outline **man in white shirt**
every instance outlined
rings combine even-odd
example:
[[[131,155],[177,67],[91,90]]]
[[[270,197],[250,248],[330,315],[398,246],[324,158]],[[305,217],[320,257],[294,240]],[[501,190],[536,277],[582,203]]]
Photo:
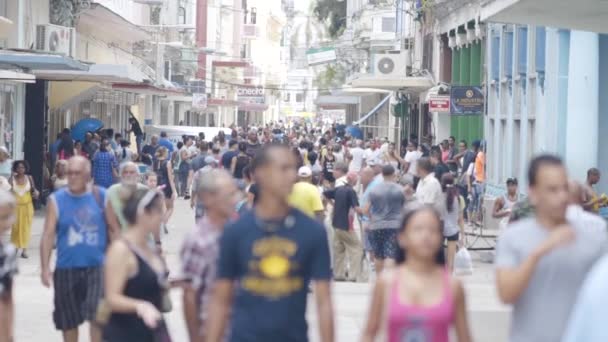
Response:
[[[420,181],[417,188],[415,197],[418,202],[422,204],[435,206],[435,208],[439,208],[441,204],[442,192],[441,186],[439,182],[436,178],[433,172],[434,168],[429,158],[424,157],[418,160],[417,168]]]
[[[362,140],[356,140],[352,145],[349,151],[350,159],[349,172],[359,173],[362,168],[364,163],[365,151],[361,148],[362,144]]]
[[[418,149],[418,143],[414,141],[410,141],[407,146],[407,152],[404,159],[405,163],[404,168],[407,169],[407,174],[413,178],[418,176],[417,167],[418,160],[422,157],[422,153]]]

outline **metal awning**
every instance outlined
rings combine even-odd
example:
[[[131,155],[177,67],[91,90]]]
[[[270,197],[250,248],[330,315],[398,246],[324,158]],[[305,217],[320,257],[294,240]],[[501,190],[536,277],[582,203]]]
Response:
[[[51,70],[88,70],[89,66],[85,64],[66,56],[53,54],[46,54],[14,51],[9,50],[0,51],[0,69],[11,69],[34,70],[38,69]]]
[[[97,32],[101,31],[112,38],[109,41],[135,42],[152,39],[151,33],[128,20],[102,4],[97,3],[93,3],[89,9],[81,13],[78,21],[77,28],[77,32]]]
[[[353,104],[354,105],[359,104],[359,96],[333,95],[322,95],[317,97],[315,104],[319,106],[330,105],[349,105]]]
[[[399,91],[397,90],[419,92],[424,91],[434,86],[433,80],[427,77],[380,77],[372,75],[364,75],[350,81],[353,88],[371,88],[382,89],[392,91]]]
[[[34,75],[29,74],[16,71],[8,70],[0,70],[0,81],[22,82],[23,83],[31,83],[35,82],[36,78]]]
[[[579,0],[575,1],[569,0],[489,0],[482,3],[481,12],[481,20],[486,21],[520,24],[530,24],[540,26],[545,26],[603,33],[608,33],[608,1],[592,0]]]
[[[37,78],[54,81],[78,81],[89,82],[112,83],[142,83],[149,78],[140,71],[130,65],[104,64],[92,64],[88,70],[33,70],[32,72]]]
[[[392,95],[393,94],[389,94],[383,99],[368,113],[364,116],[352,123],[355,125],[358,125],[365,121],[370,117],[379,111],[384,105],[388,103]]]
[[[120,90],[125,92],[129,92],[147,95],[157,95],[161,96],[178,95],[183,95],[184,91],[176,89],[168,89],[155,86],[151,84],[143,83],[136,84],[130,83],[112,83],[112,89],[116,90]]]

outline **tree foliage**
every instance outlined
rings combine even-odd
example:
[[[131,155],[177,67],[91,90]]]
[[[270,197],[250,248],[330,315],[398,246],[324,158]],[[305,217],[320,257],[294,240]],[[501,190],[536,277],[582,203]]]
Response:
[[[331,38],[336,38],[343,32],[346,25],[347,5],[346,0],[341,1],[335,0],[317,0],[313,10],[314,14],[320,22],[328,23],[328,31]]]

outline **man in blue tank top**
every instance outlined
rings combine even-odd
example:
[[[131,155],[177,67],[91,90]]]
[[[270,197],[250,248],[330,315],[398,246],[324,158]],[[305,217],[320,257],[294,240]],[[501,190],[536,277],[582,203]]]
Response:
[[[41,242],[41,280],[45,287],[55,286],[53,318],[56,328],[62,331],[65,342],[78,342],[78,327],[83,323],[94,319],[99,301],[103,293],[102,269],[108,236],[104,213],[105,203],[105,189],[97,187],[90,188],[89,183],[91,179],[91,164],[86,158],[76,156],[69,160],[67,173],[68,186],[52,194],[48,203],[43,236]],[[101,335],[99,329],[92,323],[90,341],[101,342]],[[57,258],[54,272],[51,272],[50,259],[54,242],[56,244]]]

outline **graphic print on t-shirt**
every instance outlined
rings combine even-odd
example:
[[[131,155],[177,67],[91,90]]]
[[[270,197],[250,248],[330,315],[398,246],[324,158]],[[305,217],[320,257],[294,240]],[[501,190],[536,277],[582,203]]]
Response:
[[[94,209],[87,206],[79,207],[74,214],[73,224],[69,226],[68,241],[68,246],[72,247],[82,243],[90,246],[98,246],[99,244],[98,224],[96,223]]]
[[[401,330],[400,335],[399,342],[429,342],[433,341],[431,333],[427,326],[424,322],[424,318],[420,317],[416,318],[412,317],[408,326]]]
[[[243,278],[242,284],[243,288],[257,295],[275,299],[288,296],[301,290],[304,284],[304,280],[299,276],[293,275],[299,266],[290,259],[296,254],[298,248],[296,243],[288,239],[276,236],[271,236],[257,240],[253,245],[252,250],[253,260],[248,263],[249,273]]]

